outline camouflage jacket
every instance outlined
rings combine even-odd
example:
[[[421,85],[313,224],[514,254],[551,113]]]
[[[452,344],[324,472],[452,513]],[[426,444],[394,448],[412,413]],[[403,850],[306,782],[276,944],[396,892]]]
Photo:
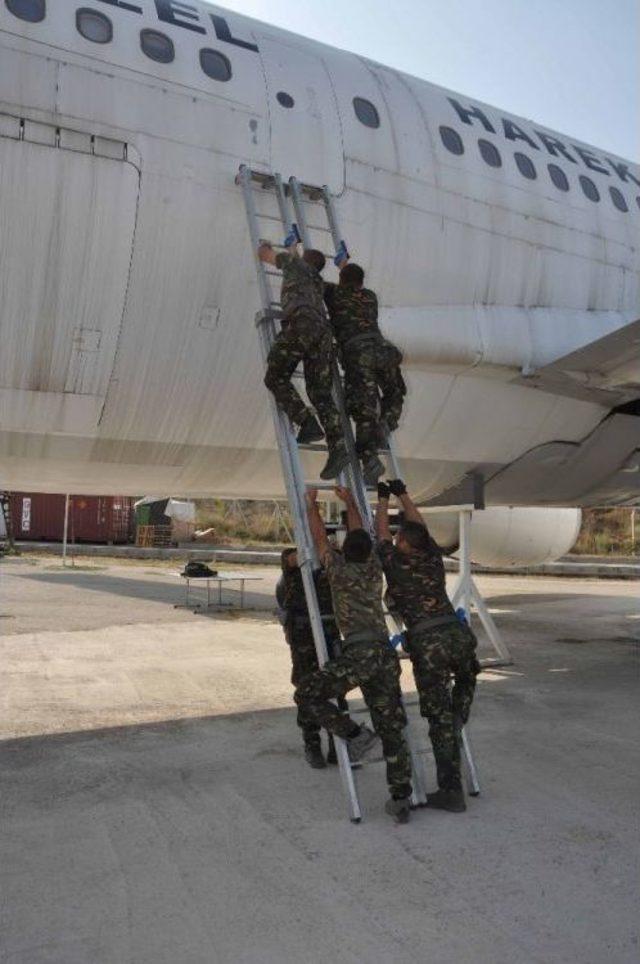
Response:
[[[387,641],[388,633],[382,606],[382,568],[374,551],[365,563],[347,562],[342,553],[330,548],[323,560],[331,589],[336,620],[341,633],[344,638],[354,633],[369,632],[380,635],[381,639]]]
[[[369,334],[373,337],[382,337],[378,325],[378,305],[377,298],[374,292],[365,288],[357,289],[349,286],[324,283],[324,297],[336,341],[341,349],[352,338],[359,335]]]
[[[285,319],[289,318],[299,311],[310,312],[326,321],[326,314],[323,299],[324,283],[318,271],[298,256],[287,252],[279,252],[276,257],[276,265],[282,272],[281,303],[283,315]]]
[[[388,539],[379,543],[378,550],[386,578],[389,593],[393,601],[393,609],[401,615],[408,629],[419,620],[433,616],[453,615],[454,611],[447,595],[445,583],[445,574],[441,550],[435,541],[430,536],[430,548],[426,551],[413,551],[409,554],[401,553]]]
[[[278,603],[289,615],[308,617],[308,610],[301,571],[299,567],[285,569],[276,591]],[[333,615],[333,605],[331,591],[326,573],[322,569],[314,572],[314,579],[319,607],[321,615]]]

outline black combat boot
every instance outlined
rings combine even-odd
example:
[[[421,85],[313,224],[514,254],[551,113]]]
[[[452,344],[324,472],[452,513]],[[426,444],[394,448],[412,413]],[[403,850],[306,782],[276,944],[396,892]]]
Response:
[[[297,436],[297,442],[300,444],[310,444],[314,442],[319,441],[324,438],[324,432],[315,416],[310,411],[306,416],[301,426]]]
[[[427,794],[427,801],[426,806],[432,808],[439,809],[454,813],[458,813],[463,812],[467,809],[463,791],[460,789],[440,789],[433,793]]]
[[[403,824],[408,823],[410,817],[411,807],[409,798],[396,799],[392,797],[386,802],[385,807],[386,813],[393,817],[396,823]]]
[[[337,478],[349,463],[349,458],[344,440],[341,440],[329,449],[329,455],[326,463],[320,473],[320,478],[324,480],[331,480]]]
[[[350,761],[354,764],[359,762],[370,750],[374,748],[379,741],[379,736],[366,726],[362,726],[357,734],[347,740],[348,749]]]
[[[326,768],[326,764],[320,745],[316,744],[306,744],[304,751],[305,759],[312,768],[317,769],[321,769]]]

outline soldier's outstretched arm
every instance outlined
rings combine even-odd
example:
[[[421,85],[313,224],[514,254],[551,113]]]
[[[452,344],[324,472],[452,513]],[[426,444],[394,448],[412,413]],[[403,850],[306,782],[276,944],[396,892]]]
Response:
[[[363,524],[360,512],[352,494],[346,487],[338,486],[334,490],[338,498],[345,503],[347,514],[347,529],[350,531],[363,528]]]
[[[376,511],[375,522],[376,537],[378,542],[385,541],[391,541],[392,537],[389,522],[389,505],[390,489],[388,485],[380,481],[377,488],[378,498],[378,503]]]
[[[321,560],[323,560],[330,549],[325,527],[324,522],[321,516],[317,502],[317,489],[308,489],[306,493],[307,512],[310,530],[316,549]]]
[[[423,517],[407,492],[406,486],[402,480],[393,480],[389,482],[390,491],[397,497],[403,509],[405,520],[417,523],[427,528]]]

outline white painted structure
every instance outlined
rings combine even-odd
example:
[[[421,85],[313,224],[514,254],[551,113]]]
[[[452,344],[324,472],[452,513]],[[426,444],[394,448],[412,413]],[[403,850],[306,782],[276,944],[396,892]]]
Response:
[[[0,0],[0,477],[7,490],[141,493],[150,490],[192,495],[279,496],[283,489],[253,323],[258,298],[242,200],[233,179],[240,163],[332,188],[348,245],[381,298],[384,330],[405,349],[410,397],[398,440],[411,488],[426,499],[438,495],[475,469],[485,474],[487,503],[541,505],[617,504],[639,500],[640,417],[610,410],[639,397],[639,284],[640,170],[618,157],[380,65],[198,2],[93,0],[94,23],[82,21],[84,5],[74,0]],[[161,64],[142,52],[141,30],[172,41],[174,60]],[[201,68],[202,49],[222,53],[232,73],[227,81],[212,79]],[[366,127],[356,115],[354,97],[374,105],[380,126]],[[565,173],[567,191],[552,182],[549,163]],[[456,155],[442,141],[454,135],[464,150]],[[277,98],[283,91],[294,104],[286,108]]]

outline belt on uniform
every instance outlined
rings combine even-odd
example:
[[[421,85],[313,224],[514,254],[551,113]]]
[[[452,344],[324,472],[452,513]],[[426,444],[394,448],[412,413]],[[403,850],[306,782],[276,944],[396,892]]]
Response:
[[[373,331],[375,332],[366,332],[351,337],[345,342],[340,345],[341,351],[361,343],[369,341],[372,342],[381,342],[384,340],[381,333]]]
[[[349,633],[344,636],[344,645],[351,645],[352,643],[371,642],[386,642],[386,635],[380,631],[370,630],[364,630],[357,632]]]
[[[292,621],[297,625],[309,625],[311,621],[309,615],[306,613],[290,613]],[[331,623],[335,622],[335,616],[331,615],[321,614],[321,619],[323,623]]]
[[[458,617],[453,614],[431,617],[427,617],[420,619],[414,623],[407,629],[410,636],[418,632],[433,629],[440,626],[457,623],[459,622]]]

